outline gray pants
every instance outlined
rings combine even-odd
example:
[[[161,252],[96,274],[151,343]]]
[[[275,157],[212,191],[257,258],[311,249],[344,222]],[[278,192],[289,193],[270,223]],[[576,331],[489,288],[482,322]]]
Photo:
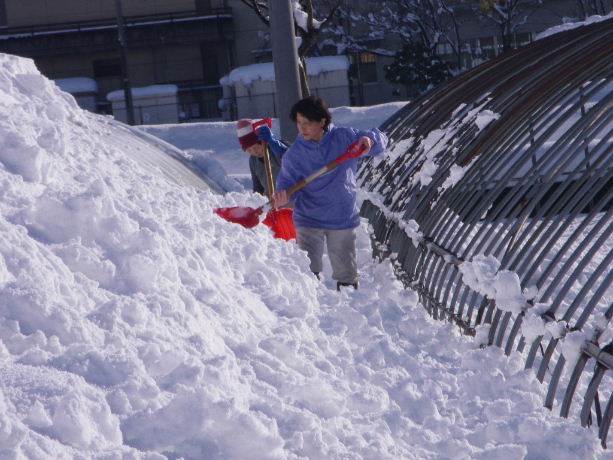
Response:
[[[310,260],[310,268],[313,272],[318,273],[322,271],[322,260],[324,248],[324,242],[326,243],[329,257],[333,272],[332,278],[339,282],[351,284],[358,282],[357,264],[356,255],[356,234],[355,229],[330,230],[306,227],[296,227],[297,243],[300,248],[306,251]]]

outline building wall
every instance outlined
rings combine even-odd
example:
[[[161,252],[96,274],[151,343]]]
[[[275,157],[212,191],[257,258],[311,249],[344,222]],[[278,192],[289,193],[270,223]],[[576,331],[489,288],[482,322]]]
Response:
[[[226,102],[235,104],[235,118],[251,118],[274,117],[278,116],[277,108],[280,103],[291,104],[287,101],[278,101],[275,95],[275,82],[270,80],[258,80],[252,81],[248,86],[239,81],[231,86],[233,91],[225,92],[234,100]],[[349,93],[349,87],[347,79],[347,72],[343,70],[335,70],[309,76],[308,79],[312,94],[317,95],[326,100],[331,107],[346,106],[350,104]]]
[[[101,21],[105,24],[115,25],[115,0],[0,0],[0,6],[5,5],[7,9],[7,33],[11,34],[11,29],[27,26],[37,28],[38,35],[13,40],[0,40],[0,51],[34,58],[40,70],[49,78],[89,77],[98,82],[98,110],[109,113],[110,107],[105,94],[122,87],[120,60],[116,29],[112,27],[81,32],[49,33],[54,30],[74,29],[71,22],[86,28],[90,21]],[[201,117],[219,116],[216,106],[221,94],[219,78],[230,70],[234,53],[233,49],[232,20],[226,18],[174,23],[161,23],[127,28],[128,41],[127,56],[130,83],[134,87],[170,83],[180,86],[179,100],[188,106],[180,113]],[[212,8],[228,7],[227,0],[121,0],[124,15],[130,24],[131,17],[188,13],[192,18],[210,12]],[[163,15],[158,19],[168,19]]]
[[[256,51],[267,43],[264,37],[269,33],[269,29],[256,15],[252,10],[247,7],[239,0],[228,0],[228,6],[232,8],[234,20],[234,45],[235,67],[247,65],[258,62]]]
[[[116,13],[115,0],[5,0],[8,20],[8,25],[12,27],[25,26],[39,24],[49,24],[93,20],[105,18],[114,18]],[[134,16],[158,14],[195,10],[195,0],[122,0],[123,13],[127,16]]]

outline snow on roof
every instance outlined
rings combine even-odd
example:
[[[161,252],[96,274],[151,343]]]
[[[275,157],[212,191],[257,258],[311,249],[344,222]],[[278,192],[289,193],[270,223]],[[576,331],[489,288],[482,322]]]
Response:
[[[154,85],[143,87],[132,87],[132,96],[135,98],[141,98],[173,95],[177,94],[179,88],[175,85],[168,84],[166,85]],[[107,100],[111,101],[117,101],[124,100],[124,90],[117,90],[107,94]]]
[[[275,76],[273,63],[269,62],[239,67],[234,69],[227,75],[220,79],[220,84],[226,86],[240,82],[247,86],[257,80],[270,81],[274,81]],[[317,57],[307,58],[307,74],[313,76],[318,75],[321,73],[336,71],[346,71],[349,67],[349,62],[346,56],[326,56],[322,57]]]
[[[555,26],[544,31],[536,35],[535,40],[539,40],[552,35],[579,27],[607,20],[613,18],[613,12],[608,13],[610,14],[604,16],[596,15],[592,16],[588,18],[584,21],[576,22],[570,22]]]
[[[58,79],[54,80],[55,84],[63,91],[72,94],[92,92],[97,92],[98,88],[97,82],[93,79],[84,77],[76,77],[74,78],[68,78]]]

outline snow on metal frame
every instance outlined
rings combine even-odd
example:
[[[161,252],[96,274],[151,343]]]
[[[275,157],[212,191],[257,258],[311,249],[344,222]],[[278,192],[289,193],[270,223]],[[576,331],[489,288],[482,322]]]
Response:
[[[362,211],[374,228],[373,238],[381,255],[395,257],[398,276],[420,293],[422,302],[433,317],[454,321],[470,334],[485,333],[484,342],[525,354],[527,368],[535,368],[539,381],[549,383],[545,407],[559,407],[561,416],[569,416],[574,395],[584,395],[574,412],[584,426],[591,425],[593,409],[604,446],[613,416],[613,377],[613,295],[613,19],[551,36],[464,74],[402,109],[381,127],[391,136],[390,155],[377,164],[375,158],[361,167],[359,179],[367,195]],[[603,413],[600,406],[599,392],[608,400]],[[595,365],[590,373],[587,363]]]

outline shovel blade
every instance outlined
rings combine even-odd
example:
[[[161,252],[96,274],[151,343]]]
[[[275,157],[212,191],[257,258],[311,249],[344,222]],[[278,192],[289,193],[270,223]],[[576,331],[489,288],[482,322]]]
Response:
[[[296,231],[293,222],[293,211],[289,208],[283,208],[281,209],[275,209],[268,212],[266,217],[263,222],[266,225],[273,231],[275,238],[282,239],[288,241],[296,238]]]
[[[224,208],[218,208],[214,209],[215,213],[224,219],[230,222],[236,223],[244,227],[249,228],[254,227],[260,223],[259,216],[263,213],[263,208],[239,207],[226,207]]]

